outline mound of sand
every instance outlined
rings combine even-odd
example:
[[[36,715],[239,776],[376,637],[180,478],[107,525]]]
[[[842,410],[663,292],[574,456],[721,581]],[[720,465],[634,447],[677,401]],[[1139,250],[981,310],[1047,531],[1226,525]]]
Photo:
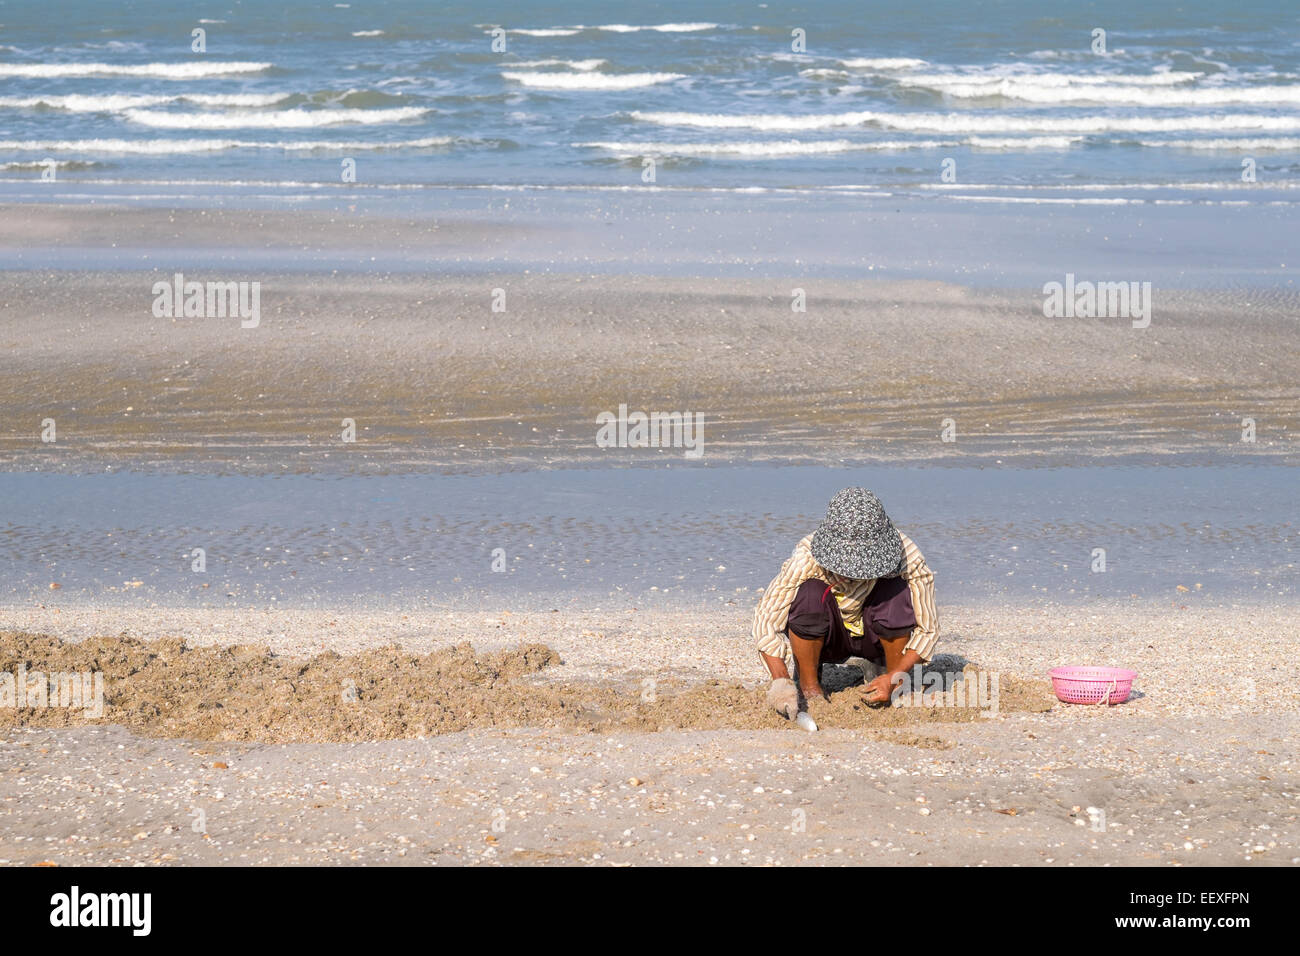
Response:
[[[674,684],[614,686],[541,680],[541,672],[561,659],[545,644],[526,644],[510,650],[479,654],[467,643],[421,655],[391,645],[344,657],[332,651],[305,660],[279,656],[262,646],[191,647],[178,639],[144,641],[127,636],[99,637],[77,642],[19,632],[0,632],[0,675],[26,673],[29,684],[55,673],[103,673],[103,716],[87,717],[81,707],[0,706],[0,727],[66,727],[97,723],[120,724],[143,736],[227,741],[292,742],[344,742],[425,737],[478,728],[545,727],[575,732],[654,731],[673,729],[782,729],[803,733],[765,706],[764,689],[713,681],[686,687]],[[811,706],[810,711],[821,727],[887,732],[887,739],[924,746],[946,746],[942,739],[901,732],[920,724],[978,720],[976,708],[868,708],[852,685]],[[1002,676],[999,711],[1049,710],[1053,698],[1047,682],[1019,680]]]

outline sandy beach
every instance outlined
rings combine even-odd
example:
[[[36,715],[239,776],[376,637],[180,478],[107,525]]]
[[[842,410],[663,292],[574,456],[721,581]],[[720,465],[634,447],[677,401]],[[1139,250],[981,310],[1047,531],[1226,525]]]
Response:
[[[268,946],[373,944],[373,925],[425,929],[440,868],[889,867],[868,893],[867,946],[930,931],[930,910],[1007,941],[1228,932],[1283,924],[1279,878],[1300,864],[1300,282],[1300,25],[1294,3],[1260,0],[1228,11],[1206,0],[925,7],[720,3],[364,4],[247,0],[178,18],[173,4],[60,1],[0,15],[0,884],[16,939],[76,929],[187,944],[235,879],[256,903],[224,906],[220,926],[253,919]],[[602,880],[615,939],[627,936],[627,893]],[[935,867],[992,868],[996,878],[936,883]]]
[[[990,718],[898,720],[898,712],[864,711],[851,729],[826,718],[815,736],[767,714],[744,719],[695,707],[759,685],[742,613],[514,614],[506,609],[477,618],[448,613],[136,612],[50,605],[0,608],[0,627],[86,640],[109,633],[154,643],[184,640],[192,646],[261,645],[289,662],[332,651],[354,661],[361,694],[353,703],[334,693],[325,713],[389,706],[369,694],[367,653],[393,642],[414,654],[444,651],[467,641],[485,655],[537,641],[562,659],[511,692],[538,694],[533,726],[506,707],[478,711],[469,730],[423,735],[372,712],[362,739],[262,743],[277,723],[249,726],[232,711],[215,737],[176,739],[165,718],[191,693],[180,685],[166,699],[132,696],[133,715],[95,719],[58,714],[60,726],[10,726],[3,733],[6,771],[0,778],[0,858],[9,863],[546,864],[1173,865],[1295,864],[1298,772],[1290,743],[1300,721],[1294,648],[1300,637],[1293,608],[1063,607],[948,607],[940,667],[975,666],[1042,686],[1049,666],[1086,660],[1122,660],[1141,674],[1132,700],[1110,709],[1062,705],[1044,691],[1045,709],[1005,709]],[[636,708],[649,678],[663,695],[657,732],[604,729],[594,717],[598,693]],[[266,686],[266,696],[288,724],[302,724],[292,707],[323,707]],[[854,695],[855,667],[827,676],[837,698]],[[579,716],[563,718],[542,703],[563,699],[568,686]],[[1210,692],[1223,685],[1240,690],[1229,698]]]
[[[0,303],[0,485],[5,491],[0,669],[105,673],[105,713],[23,708],[0,710],[0,864],[454,864],[1271,865],[1296,863],[1300,782],[1290,744],[1300,724],[1290,471],[1296,460],[1296,296],[1282,285],[1159,288],[1148,329],[1119,318],[1047,320],[1040,289],[924,279],[584,273],[570,245],[566,271],[484,267],[530,244],[575,241],[572,225],[241,210],[7,206],[0,241],[9,253],[33,244],[59,269],[10,268]],[[833,702],[813,708],[822,728],[811,736],[769,711],[748,629],[754,602],[792,542],[812,528],[831,490],[852,481],[879,489],[938,570],[942,636],[934,672],[998,674],[1005,704],[999,711],[866,709],[852,665],[827,671]],[[156,250],[177,241],[189,278],[261,282],[260,321],[155,316],[152,287],[174,275]],[[596,417],[624,406],[704,414],[704,454],[598,446]],[[1052,696],[1046,671],[1065,663],[1121,664],[1139,672],[1131,700],[1112,708],[1063,705]],[[160,265],[86,269],[68,265],[126,248]],[[314,257],[376,255],[373,270],[313,270]],[[259,251],[294,268],[248,268]],[[1114,567],[1094,574],[1098,546]],[[427,251],[440,268],[410,268]]]

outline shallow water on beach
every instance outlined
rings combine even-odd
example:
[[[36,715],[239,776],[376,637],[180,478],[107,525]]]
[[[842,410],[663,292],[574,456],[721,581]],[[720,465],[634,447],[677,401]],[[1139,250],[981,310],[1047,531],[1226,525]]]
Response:
[[[1131,597],[1247,603],[1294,597],[1298,555],[1294,469],[1270,466],[1007,468],[687,466],[649,469],[547,470],[486,475],[292,476],[163,475],[125,471],[92,475],[0,474],[0,601],[189,606],[505,607],[751,605],[799,538],[813,529],[833,491],[857,483],[879,492],[896,523],[918,543],[936,573],[941,600],[976,603],[1029,596],[1068,603]],[[204,549],[205,571],[192,571],[196,548]]]
[[[325,281],[338,272],[372,275],[426,273],[461,275],[500,273],[770,278],[935,279],[975,286],[1041,290],[1045,281],[1064,281],[1065,274],[1152,282],[1161,295],[1171,289],[1295,290],[1300,243],[1293,205],[1267,199],[1265,186],[1251,196],[1259,202],[1221,205],[1221,199],[1191,202],[1182,191],[1141,190],[1116,205],[1092,205],[1061,197],[1059,205],[1017,203],[1013,197],[965,204],[931,194],[894,198],[867,193],[786,191],[757,194],[668,189],[610,193],[597,190],[497,192],[479,189],[438,189],[433,200],[403,192],[316,196],[311,202],[291,203],[238,188],[195,189],[187,186],[143,195],[135,191],[52,195],[47,191],[11,196],[0,187],[0,199],[119,203],[135,207],[264,209],[301,214],[286,234],[254,224],[201,238],[197,229],[175,230],[163,220],[115,220],[102,241],[50,240],[38,228],[20,227],[0,243],[0,270],[158,270],[162,276],[203,271],[267,276],[267,271],[318,273]]]

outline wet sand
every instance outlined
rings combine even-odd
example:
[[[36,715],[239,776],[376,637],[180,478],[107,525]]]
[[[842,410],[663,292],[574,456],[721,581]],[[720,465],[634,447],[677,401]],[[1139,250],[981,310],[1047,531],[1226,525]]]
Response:
[[[125,608],[347,607],[353,610],[499,607],[515,609],[708,608],[743,605],[768,582],[795,542],[815,527],[831,494],[848,484],[870,487],[888,504],[892,516],[926,554],[946,602],[1184,598],[1196,605],[1293,600],[1297,588],[1293,467],[1240,463],[1225,466],[915,467],[742,466],[552,469],[469,475],[193,475],[124,470],[93,474],[0,473],[0,498],[7,506],[0,542],[0,601]],[[204,566],[195,572],[195,548],[203,549]]]
[[[0,319],[1,468],[90,470],[131,465],[244,472],[471,470],[677,460],[681,449],[601,449],[595,443],[597,414],[619,410],[701,412],[705,417],[704,461],[841,463],[859,461],[967,462],[1003,459],[1037,463],[1121,458],[1294,459],[1300,352],[1296,346],[1297,294],[1278,290],[1157,293],[1152,327],[1138,331],[1121,319],[1045,320],[1037,290],[978,290],[934,282],[516,275],[469,277],[194,273],[189,278],[261,281],[261,324],[246,330],[233,318],[154,318],[151,289],[168,272],[7,272]],[[50,417],[57,423],[57,443],[40,442],[41,422]],[[791,313],[793,288],[806,289],[808,313]],[[1242,418],[1255,419],[1256,442],[1242,442]],[[356,421],[356,443],[341,440],[345,417]],[[506,312],[492,312],[493,289],[505,289]],[[941,440],[946,418],[954,422],[956,441]]]

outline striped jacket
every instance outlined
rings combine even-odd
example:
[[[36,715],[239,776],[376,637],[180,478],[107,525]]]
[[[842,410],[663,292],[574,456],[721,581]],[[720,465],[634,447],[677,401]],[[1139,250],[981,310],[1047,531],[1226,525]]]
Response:
[[[846,625],[860,623],[862,606],[875,584],[875,580],[857,581],[843,578],[821,567],[812,556],[810,535],[800,541],[777,575],[765,590],[754,614],[752,636],[760,653],[790,661],[791,655],[788,638],[785,633],[789,608],[799,587],[804,581],[814,578],[834,587],[846,595],[838,602]],[[909,650],[915,650],[924,661],[931,661],[938,640],[939,626],[933,586],[934,576],[921,553],[912,540],[900,532],[903,548],[903,569],[900,576],[907,581],[917,622],[905,646]]]

